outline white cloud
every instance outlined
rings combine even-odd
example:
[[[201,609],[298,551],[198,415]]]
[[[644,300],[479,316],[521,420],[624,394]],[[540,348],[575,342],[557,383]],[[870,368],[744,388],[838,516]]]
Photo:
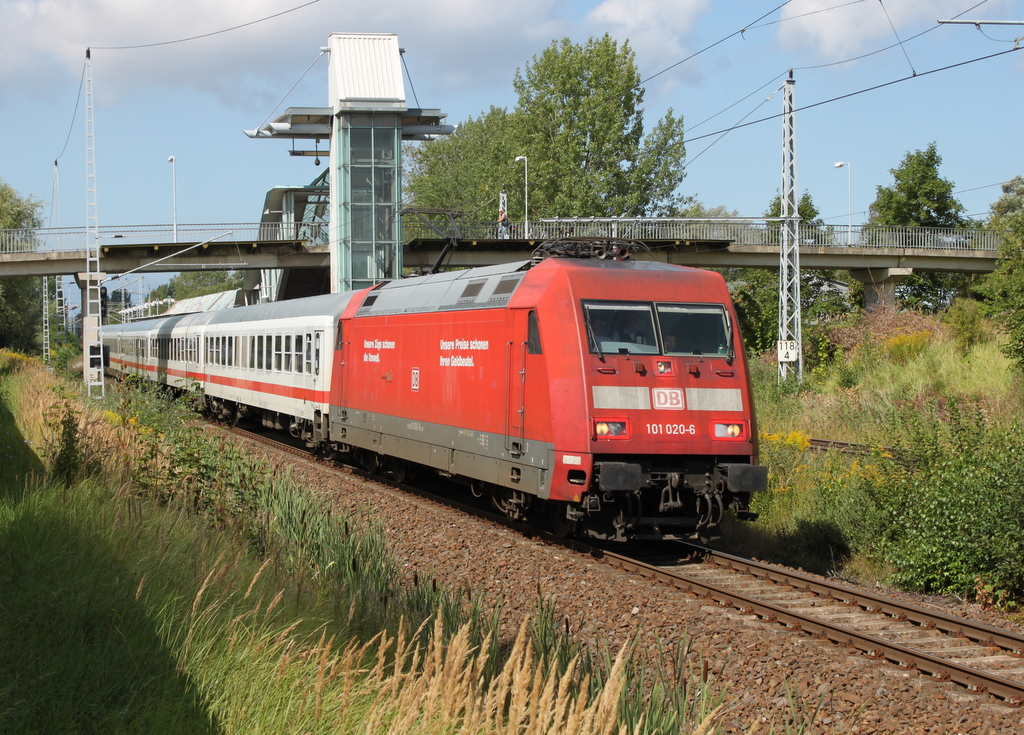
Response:
[[[642,69],[641,75],[655,72],[686,57],[690,52],[683,41],[700,18],[710,10],[710,0],[683,0],[667,3],[662,0],[605,0],[587,13],[586,23],[598,33],[608,32],[614,37],[621,40],[628,39]],[[678,74],[671,79],[678,82]]]
[[[91,46],[97,101],[114,102],[146,89],[196,89],[230,105],[261,108],[276,102],[317,54],[331,32],[397,32],[417,87],[495,82],[486,73],[491,69],[508,85],[514,68],[542,47],[563,31],[554,16],[557,0],[530,0],[498,6],[487,0],[435,0],[427,6],[411,0],[326,0],[237,30],[185,42],[134,49],[103,48],[152,44],[203,35],[255,21],[302,5],[304,0],[178,0],[172,3],[154,0],[0,0],[0,98],[13,90],[32,96],[58,93],[81,74],[86,48]],[[326,104],[326,84],[318,97],[303,104]]]
[[[911,34],[924,30],[939,19],[951,18],[965,11],[973,4],[964,0],[883,0],[865,0],[850,4],[832,0],[793,0],[782,9],[781,18],[785,21],[778,25],[778,36],[784,48],[812,50],[821,60],[831,61],[845,59],[896,42],[893,26],[904,41]],[[1000,0],[985,4],[984,13],[989,15],[1007,7],[1010,3]]]

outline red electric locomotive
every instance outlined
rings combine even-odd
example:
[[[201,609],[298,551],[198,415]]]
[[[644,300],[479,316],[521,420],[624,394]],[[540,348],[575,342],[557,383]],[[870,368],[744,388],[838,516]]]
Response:
[[[467,483],[515,519],[546,511],[558,532],[622,539],[692,533],[716,525],[727,507],[745,515],[751,493],[765,489],[768,471],[757,464],[756,430],[749,380],[733,309],[724,280],[716,273],[649,261],[629,260],[622,243],[565,241],[546,244],[531,261],[402,279],[359,291],[104,328],[104,343],[114,374],[133,372],[170,385],[198,382],[212,413],[233,419],[251,417],[305,439],[310,447],[403,477],[410,469],[427,468]]]
[[[314,440],[333,449],[355,453],[365,465],[384,464],[399,475],[418,465],[470,482],[478,493],[488,493],[506,514],[519,519],[545,509],[559,532],[623,539],[692,533],[716,525],[727,507],[745,515],[751,493],[766,488],[767,469],[757,464],[756,426],[747,369],[725,280],[717,273],[649,261],[594,257],[594,251],[571,242],[557,253],[576,255],[430,275],[382,284],[353,299],[338,322],[329,415],[315,422]]]

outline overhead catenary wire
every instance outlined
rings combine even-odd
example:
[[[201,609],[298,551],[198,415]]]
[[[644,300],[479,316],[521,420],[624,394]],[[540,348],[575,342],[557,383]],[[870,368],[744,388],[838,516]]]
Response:
[[[705,47],[685,58],[640,81],[637,86],[642,85],[655,78],[715,47],[737,35],[741,35],[746,31],[747,25],[738,30]],[[761,16],[754,21],[755,24],[789,4],[793,0],[787,0]]]
[[[85,78],[85,64],[83,63],[82,71],[80,79],[80,84],[76,98],[76,102],[75,107],[67,135],[63,146],[60,152],[55,159],[55,166],[66,150],[71,136],[74,129],[74,125],[77,118],[77,113],[81,99]]]
[[[889,81],[799,107],[794,109],[794,112],[800,112],[836,102],[904,82],[1005,55],[1021,49],[1014,48],[936,68]],[[782,117],[783,113],[779,113],[710,133],[683,140],[684,144],[705,138],[768,121]]]
[[[861,0],[854,0],[854,2],[849,2],[799,15],[781,19],[762,24],[758,24],[758,22],[784,7],[788,2],[778,6],[768,13],[764,14],[753,24],[749,24],[742,29],[727,36],[697,52],[657,73],[639,82],[638,86],[683,63],[714,47],[738,34],[742,35],[747,30],[764,27],[793,20],[808,15],[835,10],[852,5],[858,4]],[[699,123],[687,129],[691,130],[698,128],[713,119],[757,93],[765,88],[787,73],[797,70],[806,70],[841,65],[889,50],[903,43],[896,34],[898,43],[890,45],[869,53],[847,59],[826,64],[807,67],[795,67],[775,76],[768,82],[762,85],[754,91],[715,114],[708,117]],[[694,161],[711,147],[721,140],[730,132],[739,128],[780,117],[782,115],[776,115],[766,118],[743,124],[737,124],[725,129],[695,137],[686,138],[681,142],[684,146],[689,143],[707,137],[719,136],[716,140],[685,164],[684,169],[688,167]],[[955,18],[959,18],[988,2],[988,0],[981,0],[955,16]],[[919,33],[914,35],[907,39],[908,42],[935,30],[940,26],[930,26],[930,27]],[[858,94],[880,87],[874,87],[847,95],[852,96]],[[911,68],[912,74],[910,78],[917,76],[917,72],[911,63]],[[799,108],[793,112],[805,109],[816,105],[810,105],[803,108]],[[842,96],[828,101],[837,101],[844,98]],[[754,110],[758,109],[763,103],[754,108]],[[746,120],[750,113],[741,120]],[[945,68],[954,68],[951,66]],[[909,56],[907,59],[909,64]],[[827,101],[818,104],[823,104]],[[895,34],[895,28],[893,30]]]
[[[735,124],[733,127],[722,132],[720,136],[710,143],[695,156],[688,157],[684,169],[688,167],[705,153],[712,147],[720,141],[733,129],[737,126]],[[747,113],[739,122],[743,121],[774,98],[783,88],[779,87],[775,91]]]
[[[267,21],[296,11],[319,2],[321,0],[309,0],[309,2],[262,18],[227,28],[194,36],[166,41],[143,44],[119,46],[91,46],[95,50],[130,50],[156,47],[192,41],[226,33]]]
[[[841,60],[817,65],[792,67],[791,71],[802,71],[819,69],[842,65],[863,59],[895,48],[899,44],[892,44],[867,53]],[[786,69],[772,78],[769,82],[762,85],[736,102],[693,126],[689,126],[690,131],[697,128],[757,93],[788,73],[791,69]],[[745,30],[786,22],[807,15],[830,11],[858,3],[864,0],[856,0],[854,2],[823,9],[799,16],[795,16],[759,25],[747,26]],[[934,31],[938,30],[939,26],[930,26],[924,30],[909,37],[906,41],[909,42]],[[989,0],[979,0],[981,1],[953,17],[958,18],[987,3]],[[691,59],[698,54],[694,54],[682,61]],[[706,48],[711,48],[719,42]],[[727,40],[728,36],[722,40]]]
[[[800,71],[821,69],[835,66],[839,66],[861,60],[890,50],[897,47],[899,43],[894,43],[872,51],[842,60],[822,64],[799,67],[794,67],[794,71]],[[904,43],[908,43],[932,32],[937,31],[940,27],[938,24],[927,28],[905,39]],[[968,13],[980,6],[988,2],[988,0],[982,0],[954,17],[959,17]]]

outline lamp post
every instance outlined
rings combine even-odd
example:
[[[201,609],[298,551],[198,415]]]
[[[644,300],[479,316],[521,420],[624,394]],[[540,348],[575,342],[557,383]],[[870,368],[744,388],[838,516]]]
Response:
[[[848,162],[836,162],[834,165],[835,168],[847,167],[848,173],[848,246],[852,247],[853,242],[852,229],[852,165]]]
[[[178,243],[177,226],[176,192],[176,166],[175,157],[172,155],[167,158],[172,168],[172,191],[173,213],[173,242]]]
[[[524,154],[515,158],[516,163],[520,161],[524,162],[524,237],[529,238],[528,211],[528,158]]]

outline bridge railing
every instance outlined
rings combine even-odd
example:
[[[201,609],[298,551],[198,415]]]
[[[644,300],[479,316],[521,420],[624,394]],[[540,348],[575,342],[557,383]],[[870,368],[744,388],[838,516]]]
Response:
[[[749,246],[778,245],[781,240],[781,218],[597,218],[555,218],[532,221],[525,225],[521,222],[513,222],[508,234],[510,238],[541,240],[569,237],[616,237],[642,240],[689,241],[720,241]],[[962,229],[863,225],[827,225],[813,226],[803,225],[800,229],[801,247],[866,247],[984,251],[997,251],[1002,235],[1001,231],[969,228]],[[494,221],[459,221],[459,230],[463,239],[498,239],[502,236]],[[403,224],[403,237],[407,241],[417,238],[438,239],[437,233],[420,221],[408,217]]]
[[[328,248],[328,224],[323,222],[301,223],[225,223],[194,225],[178,225],[176,229],[171,225],[108,226],[98,228],[100,246],[128,246],[165,245],[170,243],[193,244],[221,235],[217,242],[291,241],[296,240],[304,241],[312,249]],[[0,230],[0,253],[75,251],[86,250],[88,232],[82,227],[69,228],[44,228],[9,230]]]
[[[768,218],[552,218],[514,223],[507,234],[512,239],[542,240],[569,237],[615,237],[643,240],[723,242],[752,246],[777,246],[781,240],[781,220]],[[995,230],[855,225],[851,227],[837,225],[804,226],[800,228],[801,247],[930,249],[997,252],[1003,233]],[[327,250],[329,222],[305,223],[232,223],[177,226],[177,243],[194,244],[226,232],[217,242],[239,242],[301,240],[312,250]],[[85,227],[0,230],[0,253],[71,251],[85,251],[87,239]],[[100,246],[165,245],[176,241],[172,225],[98,227]],[[459,230],[463,239],[500,240],[499,229],[494,221],[459,221]],[[417,218],[405,217],[403,223],[403,239],[407,242],[417,238],[438,239],[438,233]]]

